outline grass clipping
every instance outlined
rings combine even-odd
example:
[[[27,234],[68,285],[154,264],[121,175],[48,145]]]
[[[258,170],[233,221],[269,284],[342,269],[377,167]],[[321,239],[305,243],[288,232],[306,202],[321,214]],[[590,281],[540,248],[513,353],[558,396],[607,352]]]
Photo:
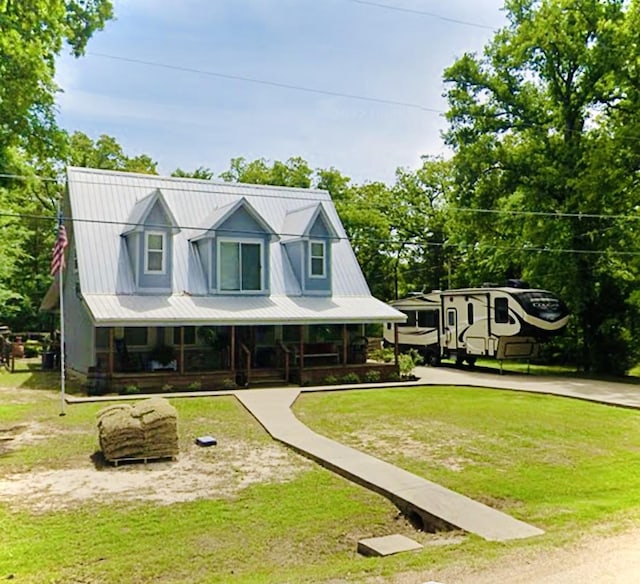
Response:
[[[133,406],[126,404],[113,405],[99,411],[97,415],[99,440],[104,457],[107,461],[116,461],[126,459],[143,459],[175,457],[178,453],[177,410],[164,398],[155,397],[141,402]]]

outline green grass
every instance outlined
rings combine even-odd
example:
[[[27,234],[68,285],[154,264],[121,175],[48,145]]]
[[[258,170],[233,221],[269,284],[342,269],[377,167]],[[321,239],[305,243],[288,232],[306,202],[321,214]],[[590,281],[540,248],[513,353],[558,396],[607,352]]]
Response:
[[[308,425],[317,431],[358,448],[366,448],[370,453],[471,497],[488,503],[552,533],[580,532],[595,522],[606,522],[611,515],[636,517],[640,512],[640,417],[637,411],[548,396],[479,389],[434,387],[375,392],[353,391],[337,395],[307,394],[296,403],[296,414]]]
[[[547,530],[547,536],[502,545],[467,536],[462,544],[431,547],[423,553],[405,554],[383,559],[361,558],[355,552],[357,539],[399,532],[419,540],[429,536],[414,533],[387,500],[310,463],[290,481],[255,484],[230,497],[212,492],[210,499],[169,505],[113,500],[109,502],[87,501],[68,508],[39,513],[0,498],[0,580],[13,575],[16,582],[40,583],[181,582],[187,583],[362,582],[369,576],[387,576],[401,572],[430,570],[450,564],[488,561],[515,550],[559,545],[595,529],[609,531],[640,520],[640,412],[545,396],[462,388],[409,388],[393,390],[358,391],[305,394],[294,405],[298,416],[315,429],[501,509]],[[66,417],[59,417],[59,400],[56,392],[20,389],[13,391],[0,390],[0,430],[18,424],[34,424],[49,429],[49,438],[0,455],[0,478],[19,472],[78,467],[97,447],[95,417],[102,404],[70,405]],[[219,439],[260,448],[273,443],[253,418],[231,397],[171,400],[179,414],[181,452],[195,436],[214,431]]]

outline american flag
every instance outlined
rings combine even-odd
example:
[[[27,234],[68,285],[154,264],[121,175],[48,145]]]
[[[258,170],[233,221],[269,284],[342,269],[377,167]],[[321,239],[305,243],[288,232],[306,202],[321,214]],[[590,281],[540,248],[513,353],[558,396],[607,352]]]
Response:
[[[64,253],[68,243],[66,229],[62,221],[62,217],[60,215],[58,221],[57,238],[53,248],[51,266],[51,275],[54,276],[61,270],[65,269],[65,260]]]

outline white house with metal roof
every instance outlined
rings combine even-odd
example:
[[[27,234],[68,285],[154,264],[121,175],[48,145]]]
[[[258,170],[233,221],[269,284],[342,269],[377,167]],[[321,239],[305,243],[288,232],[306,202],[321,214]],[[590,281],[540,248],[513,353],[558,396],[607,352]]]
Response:
[[[320,190],[229,183],[69,167],[65,220],[70,237],[64,288],[66,336],[66,362],[69,369],[83,375],[98,376],[111,388],[133,383],[141,387],[161,384],[187,387],[254,383],[262,379],[304,383],[355,373],[363,378],[389,377],[398,367],[366,363],[365,324],[404,321],[405,315],[372,297],[328,192]]]

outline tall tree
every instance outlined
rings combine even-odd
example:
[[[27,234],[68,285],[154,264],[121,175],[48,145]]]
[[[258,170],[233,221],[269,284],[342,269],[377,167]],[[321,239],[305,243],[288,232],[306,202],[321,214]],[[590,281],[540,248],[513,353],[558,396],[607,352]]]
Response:
[[[57,151],[63,139],[58,130],[55,120],[54,96],[58,89],[54,81],[55,69],[55,59],[61,52],[66,43],[73,55],[79,56],[83,54],[88,41],[95,32],[103,28],[105,24],[113,15],[112,0],[0,0],[0,169],[5,164],[8,148],[16,146],[24,148],[33,155],[44,157]]]
[[[449,102],[447,142],[455,151],[456,190],[449,200],[454,213],[452,239],[460,248],[464,264],[457,276],[462,280],[501,280],[506,276],[522,276],[536,284],[557,290],[568,302],[574,314],[577,357],[583,367],[621,373],[638,358],[637,343],[632,341],[639,314],[632,298],[639,262],[619,253],[637,247],[637,237],[626,216],[637,216],[639,190],[636,178],[639,167],[636,147],[623,143],[640,129],[638,102],[637,31],[638,3],[621,0],[506,0],[505,7],[510,24],[496,34],[481,56],[466,54],[445,72]]]
[[[129,156],[124,152],[122,147],[112,136],[102,135],[95,141],[82,132],[74,132],[68,139],[68,153],[65,161],[71,165],[75,166],[149,174],[157,174],[157,163],[145,154],[134,156]]]

